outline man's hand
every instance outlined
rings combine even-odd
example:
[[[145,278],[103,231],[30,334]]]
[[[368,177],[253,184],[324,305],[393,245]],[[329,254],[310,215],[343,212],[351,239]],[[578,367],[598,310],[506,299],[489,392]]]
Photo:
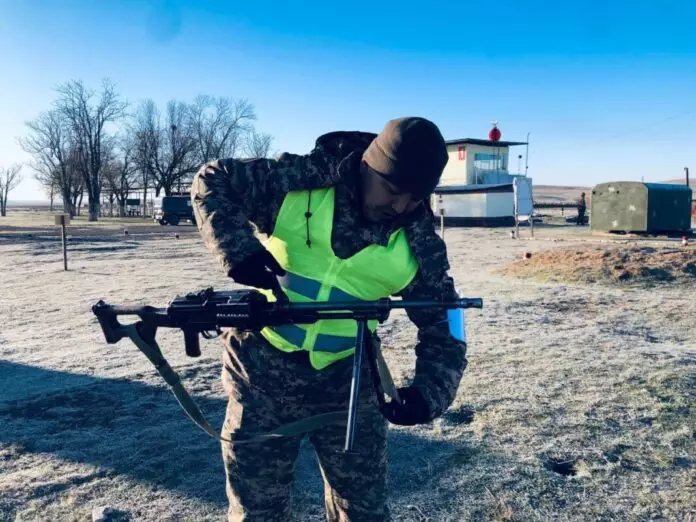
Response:
[[[264,249],[244,259],[240,264],[229,270],[228,275],[237,283],[258,288],[271,289],[278,301],[288,301],[287,296],[283,292],[277,279],[278,276],[283,276],[287,273],[279,264],[270,252]]]
[[[392,401],[382,407],[382,414],[393,424],[408,426],[430,422],[430,413],[426,402],[416,387],[408,387],[398,389],[399,398],[401,398],[402,404]]]

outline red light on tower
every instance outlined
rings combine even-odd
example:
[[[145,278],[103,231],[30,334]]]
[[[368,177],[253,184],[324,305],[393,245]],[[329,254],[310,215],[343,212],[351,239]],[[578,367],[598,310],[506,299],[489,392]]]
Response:
[[[499,141],[502,135],[501,131],[497,128],[497,122],[493,122],[493,127],[489,132],[489,140],[497,142],[498,141]]]

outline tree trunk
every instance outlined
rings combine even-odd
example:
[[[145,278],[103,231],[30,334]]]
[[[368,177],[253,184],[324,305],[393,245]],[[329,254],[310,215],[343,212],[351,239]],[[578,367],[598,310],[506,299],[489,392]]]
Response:
[[[143,173],[143,217],[147,217],[147,183],[148,181],[147,174]]]
[[[144,181],[143,202],[143,217],[147,217],[147,191],[148,187],[147,183],[147,179],[146,177]]]
[[[76,210],[78,216],[81,215],[82,203],[84,192],[80,192]]]
[[[81,211],[80,206],[81,208],[81,203],[77,202],[79,197],[81,199],[79,194],[76,194],[72,197],[71,202],[71,206],[73,214],[73,215],[78,216],[80,215]]]
[[[50,212],[53,212],[54,198],[54,188],[53,184],[51,184],[50,195]]]
[[[67,214],[72,218],[75,217],[75,210],[72,196],[70,192],[70,188],[64,185],[62,188],[63,212]]]
[[[89,210],[88,217],[88,221],[97,221],[99,214],[100,204],[98,199],[89,198],[89,202],[88,209]]]

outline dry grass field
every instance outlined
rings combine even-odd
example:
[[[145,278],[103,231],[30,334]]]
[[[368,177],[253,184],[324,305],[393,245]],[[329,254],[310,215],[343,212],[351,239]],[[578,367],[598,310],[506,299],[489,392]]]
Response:
[[[533,187],[534,200],[549,202],[553,201],[564,202],[572,202],[579,198],[581,193],[585,192],[588,199],[591,194],[591,187],[569,186],[535,185]]]
[[[593,251],[617,249],[626,266],[659,263],[648,249],[673,249],[693,262],[696,250],[680,251],[680,242],[591,235],[586,227],[540,225],[532,240],[524,227],[521,240],[512,240],[507,229],[447,228],[445,234],[454,279],[467,296],[484,298],[484,309],[467,311],[470,363],[453,406],[440,420],[417,428],[392,427],[390,434],[390,499],[394,521],[695,521],[696,517],[696,287],[688,270],[677,278],[653,280],[637,267],[629,281],[616,277],[575,277],[578,260],[587,257],[596,274],[604,273]],[[165,305],[173,296],[208,286],[231,288],[191,226],[165,227],[132,220],[75,221],[69,229],[69,271],[63,271],[59,233],[47,213],[10,212],[0,225],[0,521],[92,521],[92,511],[104,506],[115,510],[111,520],[154,521],[222,521],[225,517],[224,477],[218,444],[190,422],[144,356],[128,340],[108,346],[89,307],[100,298],[115,303]],[[158,338],[163,351],[212,423],[220,428],[226,403],[219,381],[220,344],[217,340],[202,341],[203,356],[196,360],[185,357],[181,335],[173,331],[160,331]],[[398,381],[409,379],[414,367],[415,328],[401,312],[380,327],[386,359]],[[323,521],[323,493],[318,469],[309,446],[298,459],[294,497],[297,521]]]

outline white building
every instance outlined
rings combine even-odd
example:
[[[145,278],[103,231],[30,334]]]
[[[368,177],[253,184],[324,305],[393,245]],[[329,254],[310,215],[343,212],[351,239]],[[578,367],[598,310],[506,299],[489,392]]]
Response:
[[[501,133],[495,125],[489,133],[489,139],[464,138],[447,141],[449,159],[439,184],[432,199],[432,207],[436,215],[443,214],[446,225],[471,226],[515,226],[516,205],[520,220],[528,219],[533,210],[532,180],[524,174],[519,173],[521,169],[521,155],[517,156],[518,163],[518,174],[509,174],[510,147],[527,145],[527,142],[500,141]]]

